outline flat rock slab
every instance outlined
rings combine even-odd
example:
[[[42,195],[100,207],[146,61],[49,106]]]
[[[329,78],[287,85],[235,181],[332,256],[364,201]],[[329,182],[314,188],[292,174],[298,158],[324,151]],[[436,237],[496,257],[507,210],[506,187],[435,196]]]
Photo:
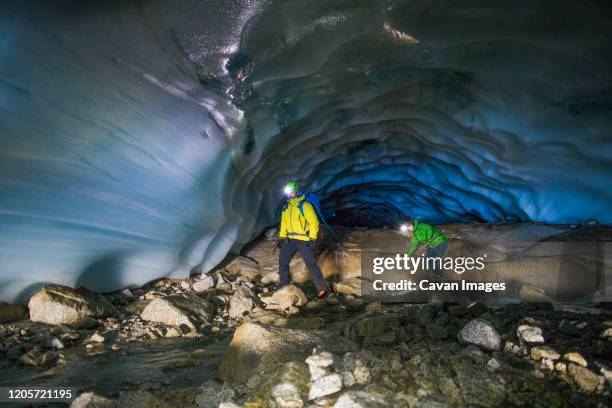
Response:
[[[348,340],[336,334],[318,330],[305,330],[282,328],[275,327],[259,323],[247,322],[237,329],[229,346],[229,350],[222,360],[219,366],[219,378],[232,384],[245,383],[254,373],[264,377],[270,374],[289,361],[302,361],[312,353],[313,348],[318,346],[334,353],[342,354],[356,349],[356,345]]]
[[[210,322],[213,314],[213,307],[203,299],[194,294],[176,294],[152,300],[144,309],[141,314],[142,319],[149,321],[175,326],[187,325],[190,329],[196,329]]]
[[[35,322],[40,322],[57,325],[62,324],[73,324],[87,317],[95,317],[100,318],[110,316],[117,312],[116,308],[103,296],[90,291],[84,288],[74,289],[66,286],[58,285],[50,285],[44,287],[34,294],[29,301],[30,319]]]

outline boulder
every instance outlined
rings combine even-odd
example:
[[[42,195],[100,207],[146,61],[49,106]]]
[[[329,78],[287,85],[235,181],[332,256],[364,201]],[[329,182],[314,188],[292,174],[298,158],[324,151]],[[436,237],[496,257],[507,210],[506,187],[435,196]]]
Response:
[[[5,303],[0,301],[0,323],[8,323],[20,320],[27,319],[27,309],[24,305],[14,304]]]
[[[307,297],[301,289],[294,285],[286,285],[273,293],[272,296],[266,297],[262,297],[261,300],[265,303],[267,308],[283,311],[292,307],[303,307],[307,302]]]
[[[251,376],[257,374],[264,378],[290,360],[303,360],[309,355],[314,347],[320,346],[329,351],[343,353],[353,350],[356,346],[351,342],[336,334],[317,330],[305,330],[281,328],[252,322],[248,322],[241,325],[235,332],[227,353],[219,364],[219,376],[222,380],[232,383],[246,383]]]
[[[341,294],[348,295],[361,296],[362,291],[361,290],[362,282],[360,278],[356,277],[352,277],[335,283],[334,286],[334,291]]]
[[[239,256],[234,258],[230,263],[226,265],[224,269],[228,272],[233,275],[239,275],[249,280],[254,280],[260,273],[260,265],[254,260],[243,256]]]
[[[278,272],[274,271],[272,271],[265,273],[261,278],[261,284],[264,285],[268,285],[281,282],[280,281],[280,276]]]
[[[191,329],[195,329],[210,322],[213,314],[213,309],[211,305],[196,295],[192,294],[174,294],[172,295],[155,299],[150,302],[141,313],[141,317],[143,320],[155,322],[178,327],[184,324]]]
[[[229,303],[230,305],[228,312],[230,318],[241,318],[248,313],[252,311],[255,306],[255,296],[251,289],[245,286],[241,286],[232,296]]]
[[[115,314],[118,310],[103,296],[90,291],[84,288],[74,289],[66,286],[58,285],[50,285],[42,288],[31,297],[28,305],[30,312],[30,320],[37,322],[41,322],[54,325],[75,323],[87,317],[106,317]]]

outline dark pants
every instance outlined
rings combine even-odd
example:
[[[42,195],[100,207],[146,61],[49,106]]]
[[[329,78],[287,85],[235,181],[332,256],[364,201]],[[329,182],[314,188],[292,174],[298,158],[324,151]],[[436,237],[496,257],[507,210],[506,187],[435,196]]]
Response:
[[[434,247],[428,247],[425,256],[429,258],[443,258],[447,250],[448,246],[448,242],[444,242]],[[434,262],[434,267],[431,271],[431,277],[432,281],[440,281],[440,273],[435,266],[436,265]]]
[[[280,285],[281,287],[289,283],[290,279],[289,268],[290,261],[296,251],[299,251],[304,260],[305,263],[309,270],[311,278],[318,291],[330,291],[330,287],[323,277],[320,269],[316,263],[314,256],[314,243],[309,246],[307,241],[296,240],[292,239],[287,239],[282,245],[279,257],[279,265]]]

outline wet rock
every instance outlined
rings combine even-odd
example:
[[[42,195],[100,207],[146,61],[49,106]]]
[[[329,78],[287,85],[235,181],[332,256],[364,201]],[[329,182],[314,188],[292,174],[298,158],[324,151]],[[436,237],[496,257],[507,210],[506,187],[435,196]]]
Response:
[[[84,318],[89,317],[105,317],[116,314],[117,310],[104,296],[96,294],[84,288],[74,289],[65,286],[57,285],[50,285],[41,289],[32,296],[29,302],[30,318],[32,321],[53,324],[70,324],[75,323]]]
[[[341,395],[333,406],[333,408],[379,408],[390,407],[393,405],[380,398],[363,391],[347,391]]]
[[[330,373],[331,367],[334,361],[333,356],[331,353],[324,351],[316,351],[315,349],[315,353],[307,358],[305,361],[309,368],[311,379],[311,381],[315,381],[324,376]]]
[[[21,356],[18,360],[18,364],[25,366],[41,366],[44,358],[44,353],[37,348],[34,348]]]
[[[345,370],[349,370],[354,376],[355,380],[358,384],[363,385],[368,384],[371,380],[371,373],[369,368],[367,364],[367,359],[363,353],[358,353],[350,352],[343,355],[343,366]]]
[[[272,388],[270,394],[271,398],[274,402],[276,407],[281,408],[300,408],[304,406],[304,403],[301,396],[298,388],[295,384],[289,383],[280,383]]]
[[[537,346],[531,348],[530,355],[531,359],[536,360],[546,359],[551,360],[559,360],[560,355],[557,351],[550,347],[544,346]]]
[[[164,401],[158,398],[151,393],[147,391],[141,390],[135,391],[121,391],[119,398],[119,403],[120,407],[141,408],[171,408],[172,406]]]
[[[590,370],[584,367],[580,366],[576,364],[570,363],[568,366],[568,374],[581,389],[587,392],[594,392],[600,384],[600,376],[594,373]]]
[[[334,292],[346,295],[361,296],[362,293],[361,288],[362,283],[361,279],[356,277],[351,278],[334,283]]]
[[[211,275],[204,274],[192,282],[191,286],[194,291],[198,293],[201,293],[213,288],[215,285],[214,279]]]
[[[98,395],[94,393],[90,392],[86,392],[79,395],[76,399],[71,402],[70,408],[119,408],[118,402]]]
[[[275,291],[271,296],[261,298],[262,302],[265,303],[267,308],[273,309],[281,311],[285,311],[293,307],[303,307],[307,302],[307,297],[301,289],[294,285],[287,285]]]
[[[11,304],[0,301],[0,323],[7,323],[27,319],[27,309],[24,305],[16,304]]]
[[[255,300],[254,302],[255,295],[252,290],[245,286],[241,286],[232,296],[230,300],[230,306],[228,312],[230,318],[242,318],[246,314],[250,312],[255,306]]]
[[[489,351],[498,351],[501,346],[501,340],[499,335],[493,326],[487,321],[480,319],[475,319],[470,321],[462,328],[457,337],[460,343],[465,344],[472,344]]]
[[[539,327],[527,325],[520,325],[517,330],[517,335],[520,340],[526,343],[531,344],[540,344],[544,343],[544,339],[542,334],[542,330]]]
[[[224,269],[228,272],[233,275],[239,275],[249,280],[254,280],[260,273],[260,266],[257,262],[252,259],[241,256],[237,256],[239,257],[234,258],[230,263],[226,265]]]
[[[178,326],[185,325],[191,329],[196,329],[210,322],[213,313],[211,305],[195,294],[177,294],[155,299],[148,304],[141,314],[142,319],[148,321],[161,323],[172,326]]]
[[[265,377],[276,370],[284,363],[291,360],[301,360],[306,358],[311,352],[313,348],[319,346],[331,352],[344,353],[354,349],[355,345],[337,334],[320,331],[280,328],[252,322],[248,322],[243,324],[237,329],[226,353],[219,366],[219,378],[232,384],[237,383],[245,383],[251,376],[256,374]]]
[[[580,353],[576,352],[570,352],[563,355],[563,359],[567,361],[571,362],[583,367],[587,367],[587,365],[588,365],[586,360]]]
[[[211,380],[208,380],[198,388],[196,397],[195,398],[195,404],[197,408],[217,408],[221,402],[227,402],[232,400],[235,396],[235,391],[228,387]]]
[[[342,377],[337,373],[333,373],[324,376],[314,381],[309,391],[308,399],[311,400],[324,396],[336,393],[342,389]]]

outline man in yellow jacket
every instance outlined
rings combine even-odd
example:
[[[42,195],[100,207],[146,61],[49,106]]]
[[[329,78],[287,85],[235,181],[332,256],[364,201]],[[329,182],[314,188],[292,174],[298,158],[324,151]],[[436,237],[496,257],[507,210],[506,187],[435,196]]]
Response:
[[[289,182],[285,188],[288,199],[282,213],[278,245],[280,249],[279,264],[280,286],[288,284],[290,280],[289,263],[295,252],[299,251],[310,273],[313,282],[318,292],[319,297],[324,297],[330,292],[330,288],[323,276],[313,256],[319,229],[319,221],[314,208],[309,202],[301,202],[305,200],[305,195],[299,191],[299,185],[295,182]]]

